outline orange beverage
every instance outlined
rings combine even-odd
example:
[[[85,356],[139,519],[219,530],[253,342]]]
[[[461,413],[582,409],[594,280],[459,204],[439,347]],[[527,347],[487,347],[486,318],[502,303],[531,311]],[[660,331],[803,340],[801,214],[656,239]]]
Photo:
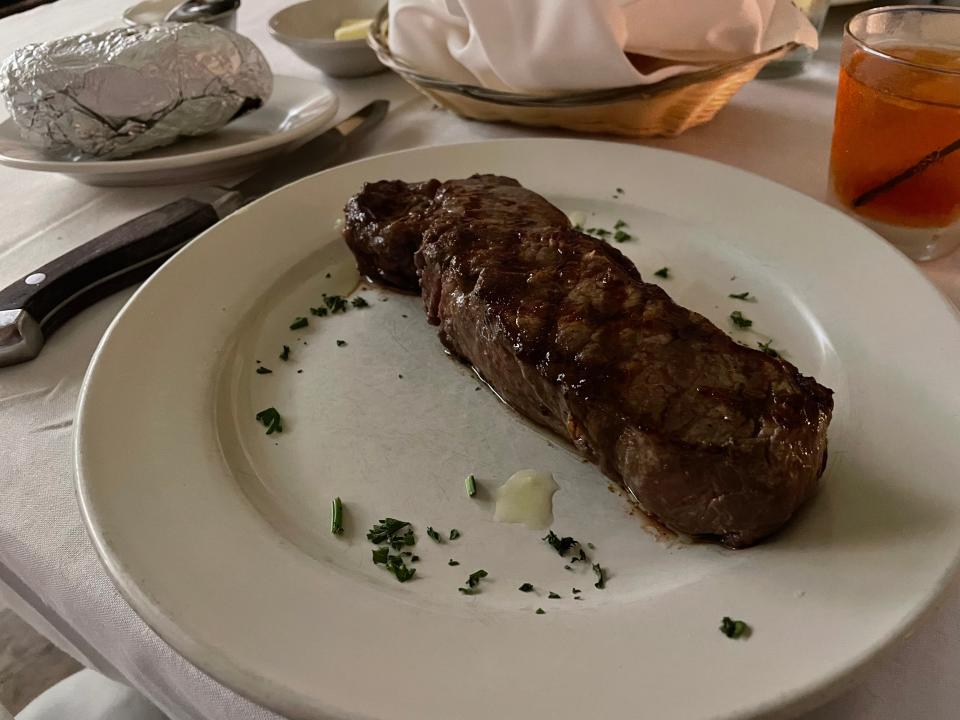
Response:
[[[960,12],[953,8],[915,7],[881,8],[860,14],[849,22],[844,36],[831,157],[831,189],[835,202],[857,216],[913,258],[923,260],[944,255],[960,245],[960,46],[940,45],[941,39],[960,39]]]

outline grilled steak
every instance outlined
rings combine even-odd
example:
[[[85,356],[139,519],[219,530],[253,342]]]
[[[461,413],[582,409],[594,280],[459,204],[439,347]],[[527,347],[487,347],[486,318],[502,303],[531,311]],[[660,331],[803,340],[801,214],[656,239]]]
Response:
[[[748,547],[781,527],[814,491],[826,461],[827,429],[832,410],[832,392],[784,360],[740,345],[703,317],[674,303],[659,286],[645,283],[634,265],[613,246],[573,229],[564,213],[511,178],[481,175],[462,180],[409,184],[393,180],[367,184],[347,205],[344,235],[364,275],[403,289],[421,291],[429,323],[438,325],[441,342],[455,355],[472,364],[506,401],[531,420],[568,439],[609,477],[625,485],[645,511],[673,530],[692,535],[713,537],[732,547]]]

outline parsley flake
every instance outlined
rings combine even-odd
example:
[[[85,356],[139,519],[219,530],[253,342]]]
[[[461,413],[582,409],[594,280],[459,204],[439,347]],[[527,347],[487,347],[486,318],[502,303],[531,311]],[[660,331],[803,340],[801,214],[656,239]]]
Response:
[[[467,585],[471,588],[475,588],[479,584],[480,580],[488,576],[487,570],[480,569],[470,574],[467,581]]]
[[[614,233],[613,238],[617,243],[621,243],[632,239],[632,235],[626,232],[621,229],[617,229]]]
[[[667,279],[670,277],[669,272],[670,272],[668,267],[663,267],[655,272],[654,271],[654,275],[663,279]]]
[[[398,581],[402,583],[412,578],[416,574],[416,569],[408,568],[404,562],[402,556],[396,555],[394,556],[389,556],[385,564],[387,569],[392,572]]]
[[[526,593],[530,592],[534,590],[534,586],[529,582],[525,582],[517,589],[520,591]]]
[[[372,550],[372,555],[374,564],[386,564],[389,554],[389,548],[385,546]]]
[[[755,301],[755,297],[751,297],[749,291],[741,293],[732,293],[728,295],[729,298],[736,299],[748,302]]]
[[[730,314],[730,318],[736,327],[742,329],[746,329],[752,326],[753,322],[744,316],[741,311],[735,311]]]
[[[428,526],[426,531],[428,536],[433,540],[438,543],[442,543],[442,539],[438,532],[431,527]]]
[[[541,540],[545,541],[555,549],[560,556],[564,556],[573,546],[578,544],[574,538],[568,536],[566,537],[558,537],[552,530]]]
[[[450,566],[459,566],[460,564],[459,562],[451,558],[448,562],[449,567]]]
[[[545,611],[541,608],[537,608],[537,609],[534,614],[541,615],[545,614]]]
[[[282,419],[278,411],[274,407],[270,407],[256,414],[256,420],[267,428],[266,433],[268,435],[275,433],[283,433]]]
[[[352,299],[350,304],[355,308],[365,308],[369,307],[369,302],[364,298],[360,296]]]
[[[294,330],[300,329],[308,326],[309,322],[306,317],[299,316],[295,318],[294,322],[290,324],[289,329]]]
[[[738,620],[734,620],[727,616],[723,617],[719,628],[721,632],[729,638],[734,639],[747,638],[751,634],[752,630],[744,621]]]
[[[257,367],[255,372],[258,374],[272,374],[272,370],[269,369],[264,366],[259,366],[261,367]]]
[[[327,307],[312,307],[308,309],[312,315],[320,317],[326,316],[328,313]]]
[[[594,586],[598,589],[605,589],[605,574],[603,568],[598,564],[593,564],[592,567],[598,579]]]
[[[449,537],[450,541],[458,539],[461,535],[460,531],[457,529],[451,529],[450,534],[449,532]]]
[[[288,361],[290,354],[290,347],[286,345],[282,345],[282,351],[278,357],[284,361]]]
[[[774,358],[779,358],[781,354],[776,350],[771,347],[773,340],[771,339],[764,343],[758,342],[758,348],[766,354]]]
[[[338,312],[343,313],[347,311],[347,300],[339,295],[329,295],[323,294],[323,301],[330,314],[334,314]]]
[[[628,226],[628,223],[621,219],[619,219],[615,222],[614,226],[614,230],[619,230],[623,228]]]
[[[380,520],[378,524],[374,525],[367,533],[367,539],[376,544],[382,544],[397,532],[405,527],[410,526],[409,522],[387,517]]]
[[[341,339],[337,339],[336,342],[337,347],[343,347],[347,345],[347,341]]]
[[[550,593],[549,591],[548,598],[551,599],[561,599],[560,595],[556,593],[551,591]]]

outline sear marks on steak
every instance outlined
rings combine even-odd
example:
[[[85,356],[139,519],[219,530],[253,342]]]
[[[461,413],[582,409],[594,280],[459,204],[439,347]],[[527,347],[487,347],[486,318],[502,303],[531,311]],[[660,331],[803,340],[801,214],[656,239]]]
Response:
[[[739,345],[705,318],[674,303],[659,286],[645,283],[634,265],[613,246],[573,229],[564,213],[511,178],[477,174],[469,179],[411,184],[395,181],[369,183],[347,203],[344,236],[363,274],[402,289],[421,292],[429,322],[439,326],[439,338],[452,353],[473,365],[504,400],[528,418],[569,439],[581,453],[630,491],[643,510],[676,532],[717,538],[731,547],[748,547],[783,526],[814,491],[826,461],[833,393],[783,360]]]

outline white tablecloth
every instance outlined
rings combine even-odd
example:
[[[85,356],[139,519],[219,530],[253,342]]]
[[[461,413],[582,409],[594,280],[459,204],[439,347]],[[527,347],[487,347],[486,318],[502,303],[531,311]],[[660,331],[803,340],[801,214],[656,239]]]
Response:
[[[128,290],[97,304],[58,332],[37,360],[0,372],[0,589],[30,622],[83,662],[139,689],[175,720],[260,720],[277,716],[242,699],[204,675],[152,633],[120,597],[102,569],[80,521],[73,488],[72,433],[77,392],[90,357],[107,324],[130,295]],[[817,198],[823,198],[835,93],[840,17],[831,17],[822,50],[804,75],[790,80],[753,82],[712,123],[672,140],[653,140],[649,144],[711,158],[755,172]],[[0,168],[0,285],[7,284],[72,247],[132,217],[183,194],[185,188],[105,189],[82,186],[66,178]],[[912,636],[866,672],[862,683],[808,716],[807,720],[892,720],[896,718],[957,718],[960,700],[960,636],[960,586],[956,585]],[[390,118],[353,156],[359,157],[397,149],[492,137],[534,134],[538,131],[467,122],[433,108],[391,74],[361,80],[330,83],[341,96],[341,117],[374,97],[388,97],[394,103]],[[116,23],[127,0],[63,0],[0,22],[0,55],[5,56],[19,45]],[[258,42],[277,72],[324,81],[322,76],[268,36],[265,19],[285,2],[245,0],[238,29]],[[952,257],[924,266],[924,272],[956,303],[960,304],[960,251]]]

